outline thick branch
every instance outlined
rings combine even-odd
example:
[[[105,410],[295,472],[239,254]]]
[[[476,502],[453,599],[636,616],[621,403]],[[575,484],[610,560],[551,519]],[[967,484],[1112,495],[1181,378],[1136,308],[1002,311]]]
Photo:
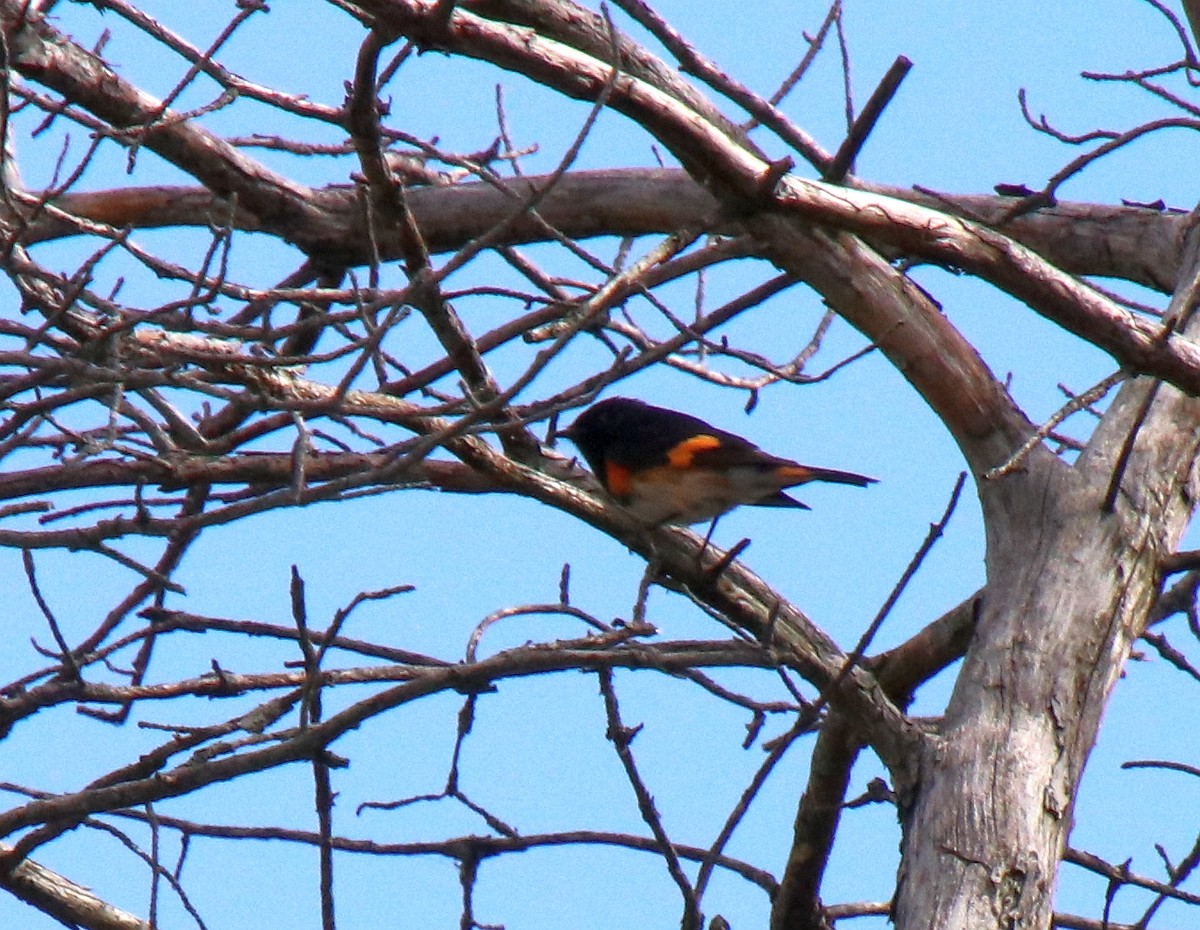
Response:
[[[529,33],[454,9],[450,14],[432,0],[410,0],[386,4],[364,0],[359,5],[379,21],[425,45],[484,59],[521,73],[573,97],[594,100],[604,91],[611,106],[632,118],[671,149],[693,176],[704,181],[730,211],[747,212],[773,205],[808,221],[877,236],[927,259],[968,269],[1030,304],[1038,312],[1079,334],[1087,335],[1133,370],[1151,372],[1200,394],[1200,349],[1178,336],[1158,341],[1156,327],[1134,317],[1106,298],[999,233],[939,212],[872,194],[790,177],[775,185],[777,170],[672,99],[639,80],[623,77],[610,88],[607,64]],[[935,383],[948,395],[960,388],[978,398],[978,388],[992,376],[966,353],[954,351],[935,379],[918,370],[910,379],[936,407]],[[1002,443],[1012,440],[1014,416],[994,420]],[[949,415],[961,443],[978,424]],[[996,395],[998,384],[984,404],[999,412],[1005,405]]]
[[[85,928],[89,930],[150,930],[149,923],[136,916],[120,910],[98,897],[88,889],[30,860],[24,860],[16,865],[8,875],[0,877],[0,885],[17,897],[67,926]],[[0,856],[9,849],[0,843]]]
[[[812,284],[846,319],[866,334],[915,387],[950,429],[977,475],[1002,460],[1034,430],[976,351],[924,292],[860,240],[847,234],[830,236],[771,214],[747,222],[774,262]]]
[[[705,180],[735,210],[771,201],[814,222],[834,225],[880,240],[928,260],[965,268],[1013,294],[1047,317],[1110,352],[1125,368],[1162,377],[1191,393],[1200,393],[1200,350],[1179,336],[1158,341],[1156,327],[1134,316],[1003,235],[943,213],[869,193],[789,177],[775,193],[763,188],[764,180],[773,176],[771,166],[716,125],[696,116],[677,99],[635,78],[622,78],[610,91],[610,104],[638,121],[672,149],[694,176]],[[36,17],[28,23],[16,0],[5,0],[0,10],[13,34],[14,62],[19,70],[69,96],[120,128],[136,128],[143,143],[197,176],[218,194],[233,195],[277,233],[315,248],[318,242],[329,258],[340,254],[337,236],[321,223],[322,215],[308,206],[310,192],[271,173],[196,126],[164,119],[156,102],[122,81],[95,58],[67,41]],[[611,70],[605,61],[543,39],[522,28],[490,21],[456,8],[446,17],[440,3],[412,1],[404,4],[360,3],[378,21],[431,45],[489,59],[577,97],[594,100],[606,87]]]
[[[922,783],[904,823],[903,866],[896,901],[896,927],[995,927],[998,922],[1044,926],[1049,922],[1054,885],[1080,779],[1109,696],[1157,598],[1161,557],[1175,547],[1197,500],[1195,470],[1200,400],[1142,377],[1125,383],[1074,469],[1064,469],[1047,456],[1030,457],[1024,470],[983,485],[982,499],[988,532],[987,583],[976,631],[948,708],[922,767]],[[1189,242],[1187,269],[1167,317],[1191,336],[1197,327],[1193,314],[1200,285],[1200,248]],[[1114,480],[1121,492],[1108,501]]]
[[[497,245],[517,245],[547,240],[547,225],[576,240],[603,235],[635,236],[664,233],[703,224],[710,233],[737,234],[740,224],[718,214],[718,202],[701,186],[679,169],[620,168],[607,170],[570,172],[539,200],[538,211],[544,223],[530,217],[510,218],[515,203],[528,202],[549,180],[543,176],[507,179],[502,188],[485,181],[410,188],[405,196],[424,243],[434,254],[454,251],[509,220]],[[1186,227],[1185,214],[1133,206],[1061,202],[1010,220],[1003,228],[1011,237],[1068,273],[1124,279],[1165,293],[1173,289],[1178,274],[1180,250]],[[202,227],[219,216],[240,230],[263,231],[263,225],[251,214],[201,188],[133,187],[107,191],[65,193],[30,223],[21,240],[29,245],[76,234],[80,227],[55,211],[118,228]],[[338,231],[350,264],[358,266],[402,257],[401,244],[390,229],[375,229],[373,241],[364,225],[361,206],[351,187],[332,187],[314,191],[311,205],[325,213],[322,223]],[[1013,198],[990,195],[938,195],[894,187],[866,186],[862,189],[990,225],[1001,222]]]
[[[1086,284],[1056,268],[1038,254],[993,229],[918,206],[846,190],[834,190],[818,183],[789,178],[781,184],[780,201],[816,222],[832,222],[870,238],[877,237],[907,253],[972,272],[1026,303],[1040,314],[1111,354],[1117,363],[1135,373],[1153,374],[1191,394],[1200,396],[1200,345],[1176,333],[1164,333],[1160,325],[1131,313]]]
[[[260,491],[291,486],[296,482],[296,464],[292,453],[250,453],[231,456],[179,455],[173,458],[93,459],[0,474],[0,500],[56,493],[68,489],[111,487],[135,488],[141,485],[156,485],[168,491],[197,483],[249,485]],[[380,452],[313,452],[309,453],[304,464],[305,479],[313,484],[388,469],[387,483],[397,486],[422,486],[460,493],[489,493],[503,490],[485,477],[457,462],[430,459],[409,463],[398,473],[394,470],[395,454]]]
[[[241,207],[255,214],[264,225],[282,237],[296,241],[296,236],[320,227],[321,214],[309,207],[310,189],[272,172],[191,121],[180,121],[174,113],[115,73],[105,63],[58,32],[21,0],[0,0],[0,24],[9,38],[9,64],[15,71],[60,93],[73,104],[87,109],[119,130],[128,130],[125,140],[139,142],[200,180],[213,192],[224,197],[235,197]]]
[[[778,893],[773,900],[771,930],[817,930],[827,925],[820,892],[842,812],[853,766],[863,746],[850,719],[833,711],[822,724],[811,759],[809,777],[796,814],[793,842]],[[899,707],[906,707],[917,687],[964,655],[971,637],[980,594],[974,594],[902,644],[868,662],[886,693]]]

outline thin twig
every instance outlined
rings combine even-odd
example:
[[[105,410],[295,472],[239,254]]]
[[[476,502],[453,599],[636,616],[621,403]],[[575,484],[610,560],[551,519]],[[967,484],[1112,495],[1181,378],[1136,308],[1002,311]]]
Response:
[[[901,54],[895,60],[868,100],[866,105],[854,120],[846,137],[823,175],[824,179],[831,183],[840,183],[852,169],[857,158],[879,118],[893,97],[912,66],[912,61]]]
[[[984,480],[995,480],[1011,473],[1021,467],[1028,456],[1042,441],[1052,434],[1057,426],[1071,415],[1087,408],[1102,398],[1117,384],[1124,380],[1128,375],[1122,371],[1117,371],[1081,393],[1073,397],[1044,423],[1003,463],[985,472],[983,476]]]
[[[824,689],[814,705],[814,710],[819,710],[836,692],[851,670],[862,660],[866,650],[903,592],[918,570],[935,543],[940,539],[956,507],[967,477],[967,472],[961,472],[956,481],[945,509],[938,521],[930,525],[928,533],[890,593],[852,651],[848,655],[837,677]]]
[[[669,874],[680,890],[685,905],[681,923],[683,930],[700,930],[701,916],[697,894],[683,870],[677,853],[665,830],[651,794],[640,775],[630,747],[641,727],[628,728],[622,722],[617,698],[614,690],[611,669],[601,669],[597,674],[601,693],[603,697],[608,721],[607,738],[612,742],[636,796],[639,811],[659,846]]]

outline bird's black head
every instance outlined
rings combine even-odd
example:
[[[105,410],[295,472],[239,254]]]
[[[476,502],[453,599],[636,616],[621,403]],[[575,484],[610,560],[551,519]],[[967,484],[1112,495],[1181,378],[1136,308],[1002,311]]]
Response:
[[[663,464],[670,449],[680,442],[702,433],[724,437],[739,442],[736,438],[720,431],[693,416],[626,397],[615,397],[596,403],[577,417],[571,427],[556,434],[570,439],[579,449],[594,472],[603,476],[606,464],[617,464],[626,468],[647,468]]]
[[[598,474],[603,474],[605,458],[614,445],[623,445],[633,433],[637,433],[649,406],[635,399],[623,397],[613,397],[594,404],[578,416],[569,428],[557,431],[555,436],[568,438],[580,451],[592,470]]]

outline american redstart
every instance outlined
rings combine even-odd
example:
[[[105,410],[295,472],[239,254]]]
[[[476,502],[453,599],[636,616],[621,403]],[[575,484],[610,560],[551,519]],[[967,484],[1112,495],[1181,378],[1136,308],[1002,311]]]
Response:
[[[570,427],[555,434],[572,440],[609,494],[639,519],[650,524],[690,524],[714,520],[738,505],[810,508],[784,493],[784,489],[817,480],[865,487],[877,480],[851,472],[809,466],[768,454],[748,440],[716,428],[694,416],[621,396],[598,402],[583,412]]]

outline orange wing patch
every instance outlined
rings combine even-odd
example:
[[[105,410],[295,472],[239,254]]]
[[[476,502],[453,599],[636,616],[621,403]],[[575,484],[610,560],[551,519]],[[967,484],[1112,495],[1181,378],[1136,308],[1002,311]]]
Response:
[[[701,453],[722,447],[722,441],[718,437],[706,434],[698,434],[682,441],[671,448],[667,454],[668,466],[679,469],[687,469],[691,467],[696,456]]]

